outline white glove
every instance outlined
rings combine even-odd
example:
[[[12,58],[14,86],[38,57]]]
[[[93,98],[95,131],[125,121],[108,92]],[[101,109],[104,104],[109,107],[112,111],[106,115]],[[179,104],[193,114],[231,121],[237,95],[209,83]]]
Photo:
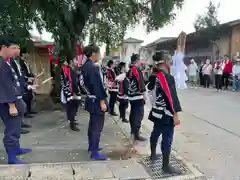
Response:
[[[31,84],[30,86],[29,84],[27,87],[28,90],[31,90],[32,88]]]

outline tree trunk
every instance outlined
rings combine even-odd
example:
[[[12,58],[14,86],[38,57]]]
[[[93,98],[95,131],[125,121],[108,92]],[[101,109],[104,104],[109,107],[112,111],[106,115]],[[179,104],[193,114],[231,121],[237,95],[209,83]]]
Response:
[[[83,3],[86,5],[86,10],[89,12],[86,12],[88,16],[86,16],[79,21],[78,16],[77,16],[82,9],[78,7],[82,7],[81,5],[82,1],[79,0],[74,3],[78,4],[75,6],[79,8],[75,10],[74,14],[73,12],[73,17],[77,19],[73,19],[73,22],[69,23],[70,22],[66,19],[64,14],[62,14],[62,22],[66,25],[62,28],[66,28],[64,32],[68,31],[66,29],[70,30],[68,34],[62,33],[59,39],[58,45],[59,45],[58,49],[59,63],[57,67],[55,67],[55,74],[53,88],[51,94],[51,96],[53,100],[53,102],[57,103],[60,102],[61,95],[60,88],[60,76],[62,64],[66,61],[69,63],[76,57],[76,44],[78,41],[78,36],[81,36],[81,33],[84,28],[89,17],[89,13],[91,13],[91,10],[93,6],[93,1],[87,1]],[[72,28],[72,23],[75,26],[73,27]]]
[[[53,84],[52,85],[52,90],[50,94],[51,97],[53,102],[55,103],[59,103],[61,101],[60,97],[61,99],[60,88],[60,76],[61,68],[62,67],[59,66],[55,67],[55,72],[54,76],[55,75]]]
[[[108,42],[106,45],[106,56],[109,56],[110,54],[110,44]]]

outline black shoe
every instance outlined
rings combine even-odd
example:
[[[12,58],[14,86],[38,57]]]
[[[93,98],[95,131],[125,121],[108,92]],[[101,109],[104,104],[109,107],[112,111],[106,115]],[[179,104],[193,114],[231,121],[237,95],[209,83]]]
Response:
[[[123,118],[122,121],[124,123],[129,123],[129,121],[125,118]]]
[[[151,161],[153,162],[158,159],[157,155],[156,154],[156,150],[157,144],[150,143],[151,154],[150,157]]]
[[[25,114],[24,117],[27,118],[32,118],[35,117],[29,114]]]
[[[20,132],[20,134],[27,134],[31,131],[25,129],[21,129]]]
[[[75,119],[74,123],[75,125],[79,125],[79,124]]]
[[[29,114],[36,114],[38,113],[34,111],[30,111],[32,112],[29,112]]]
[[[79,132],[80,130],[76,125],[75,123],[70,123],[70,129],[74,131]]]
[[[162,169],[165,174],[171,174],[178,175],[182,174],[180,169],[178,169],[174,167],[169,164],[170,153],[163,153],[162,156],[163,160]]]
[[[22,123],[21,126],[23,128],[30,128],[33,127],[29,124]]]
[[[111,112],[110,115],[114,116],[118,116],[118,114],[114,112]]]
[[[141,136],[139,132],[134,135],[134,140],[141,141],[146,141],[147,139]]]

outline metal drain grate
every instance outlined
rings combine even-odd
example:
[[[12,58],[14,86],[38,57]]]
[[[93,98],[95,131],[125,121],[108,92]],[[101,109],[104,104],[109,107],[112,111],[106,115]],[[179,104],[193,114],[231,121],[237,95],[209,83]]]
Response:
[[[145,156],[141,158],[141,162],[142,162],[146,169],[153,179],[160,179],[172,177],[176,176],[176,174],[164,174],[162,170],[162,157],[160,154],[159,157],[154,163],[150,160],[149,156]],[[170,163],[172,166],[177,168],[181,170],[181,177],[182,175],[186,175],[191,172],[190,171],[184,163],[180,160],[175,157],[176,156],[171,155],[170,159]]]
[[[201,176],[199,177],[188,179],[191,180],[210,180],[212,179],[205,176]]]

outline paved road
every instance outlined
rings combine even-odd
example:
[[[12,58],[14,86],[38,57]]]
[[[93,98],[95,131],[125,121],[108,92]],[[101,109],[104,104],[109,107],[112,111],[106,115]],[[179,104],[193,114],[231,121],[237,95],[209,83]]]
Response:
[[[180,91],[179,95],[184,111],[181,115],[181,126],[176,128],[175,138],[173,147],[178,153],[178,154],[197,166],[207,176],[217,180],[235,180],[240,179],[240,172],[239,168],[240,162],[240,119],[238,114],[240,114],[240,93],[224,92],[219,93],[211,89],[200,89],[194,90],[190,89],[188,90]],[[38,115],[39,117],[33,121],[34,127],[30,135],[25,135],[22,139],[22,144],[34,147],[34,152],[24,157],[27,163],[56,162],[70,162],[88,161],[88,155],[86,151],[87,142],[86,141],[86,115],[81,113],[80,123],[81,131],[78,136],[77,133],[69,132],[67,125],[64,121],[62,113],[54,112],[49,119],[48,114]],[[116,127],[113,122],[108,122],[105,127],[102,146],[104,147],[104,151],[108,153],[112,159],[118,159],[122,157],[122,152],[125,152],[125,146],[126,140]],[[0,144],[0,163],[6,163],[2,156],[5,154],[2,146]],[[147,112],[144,123],[147,129],[151,129],[152,123],[147,120]],[[121,152],[115,151],[124,146]],[[2,128],[0,128],[0,136],[2,136]],[[129,125],[125,124],[126,128],[129,130]],[[145,149],[149,151],[148,144]]]
[[[194,90],[190,89],[180,91],[179,95],[184,111],[181,115],[181,126],[176,128],[175,139],[173,148],[182,156],[195,165],[209,177],[219,180],[235,180],[240,179],[240,152],[239,154],[240,146],[240,93],[224,92],[217,92],[212,89],[201,89]],[[151,123],[145,122],[150,129],[151,127]]]
[[[26,163],[49,163],[72,162],[76,162],[89,161],[89,155],[87,151],[88,144],[87,140],[88,114],[81,109],[79,115],[77,119],[79,123],[80,132],[74,132],[69,130],[68,124],[64,117],[64,113],[59,111],[49,112],[43,112],[38,114],[35,118],[31,119],[31,123],[33,126],[30,133],[26,135],[22,135],[21,140],[21,144],[25,147],[29,147],[33,148],[33,152],[22,156],[22,157]],[[110,159],[119,160],[124,154],[127,150],[129,142],[123,134],[121,134],[120,128],[116,125],[108,115],[106,115],[105,125],[101,140],[102,140],[100,145],[103,149],[103,152],[107,154]],[[0,164],[6,164],[5,151],[2,142],[0,142]],[[3,137],[3,126],[0,122],[0,139],[4,138]]]

